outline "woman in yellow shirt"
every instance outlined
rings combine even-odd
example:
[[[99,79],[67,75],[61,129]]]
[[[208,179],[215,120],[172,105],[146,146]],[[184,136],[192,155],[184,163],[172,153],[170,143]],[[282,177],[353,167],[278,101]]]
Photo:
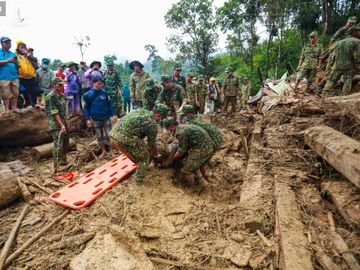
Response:
[[[20,64],[19,72],[20,84],[25,88],[25,92],[24,97],[26,102],[25,107],[31,106],[33,107],[37,104],[38,88],[36,81],[36,72],[32,64],[27,56],[27,49],[26,45],[23,41],[19,40],[16,44],[16,54]]]

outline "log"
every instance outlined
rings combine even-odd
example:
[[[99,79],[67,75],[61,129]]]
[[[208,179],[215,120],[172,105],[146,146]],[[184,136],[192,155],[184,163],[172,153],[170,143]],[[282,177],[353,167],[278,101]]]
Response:
[[[2,269],[6,258],[9,251],[14,240],[15,240],[16,234],[26,213],[29,207],[29,206],[27,203],[24,208],[22,210],[16,222],[13,227],[7,240],[1,252],[0,257],[0,270]]]
[[[47,121],[46,114],[39,110],[33,109],[27,111],[23,113],[13,113],[8,117],[4,118],[0,118],[0,146],[25,146],[36,145],[49,142],[51,141],[51,132]]]
[[[33,147],[31,150],[32,155],[36,161],[40,161],[41,160],[46,159],[52,156],[53,150],[53,143],[49,143],[45,144]],[[77,148],[76,143],[74,140],[70,139],[69,144],[69,150],[73,150]]]
[[[282,176],[276,174],[275,179],[275,188],[276,210],[276,226],[280,239],[280,269],[289,270],[309,270],[313,269],[311,254],[307,248],[307,239],[304,233],[304,227],[301,221],[301,216],[297,204],[296,197],[289,184],[289,180]]]
[[[332,213],[328,211],[328,217],[330,225],[330,229],[334,244],[335,244],[337,250],[342,256],[348,265],[350,270],[360,270],[360,266],[357,261],[353,254],[349,252],[349,248],[343,238],[336,232],[335,228],[335,224]]]
[[[360,190],[355,190],[352,184],[348,182],[344,181],[326,181],[321,183],[321,187],[322,191],[325,191],[337,208],[337,209],[348,225],[355,229],[360,230]]]
[[[0,208],[4,207],[5,206],[14,201],[22,196],[22,192],[18,184],[17,180],[17,176],[7,167],[0,167]]]
[[[326,255],[324,251],[318,246],[315,246],[314,249],[315,258],[324,270],[341,270],[341,268],[332,261],[330,257]]]
[[[35,109],[31,109],[29,110],[25,110],[21,113],[13,113],[8,117],[0,118],[0,146],[31,146],[38,145],[51,142],[52,140],[51,130],[50,130],[45,112]],[[69,130],[74,131],[79,130],[80,125],[82,118],[80,117],[76,117],[69,120]]]
[[[339,172],[355,185],[360,188],[360,142],[357,141],[325,125],[307,129],[305,132],[305,143],[313,149],[318,154],[328,162]]]

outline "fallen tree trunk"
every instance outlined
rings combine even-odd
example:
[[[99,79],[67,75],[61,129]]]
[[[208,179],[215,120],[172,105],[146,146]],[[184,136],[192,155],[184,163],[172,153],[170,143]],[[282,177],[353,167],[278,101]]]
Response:
[[[360,188],[360,142],[357,141],[327,126],[319,126],[310,128],[305,131],[305,143],[311,147],[315,152],[321,156],[335,168],[339,172],[355,185]]]
[[[38,145],[51,142],[52,140],[51,130],[50,130],[45,112],[35,109],[31,109],[20,113],[14,113],[7,117],[0,118],[0,146],[29,146]],[[79,130],[82,118],[80,115],[79,115],[69,119],[69,131],[71,132]]]
[[[46,144],[40,145],[32,148],[31,151],[34,158],[37,161],[51,157],[53,152],[53,143],[48,143]],[[69,150],[72,150],[77,148],[76,144],[74,140],[70,139],[69,144]]]
[[[51,132],[49,128],[45,113],[39,110],[32,109],[27,111],[23,113],[14,113],[9,116],[10,117],[0,118],[0,146],[18,146],[35,145],[45,143],[51,141]]]
[[[22,196],[22,193],[17,181],[17,177],[9,168],[0,166],[0,208],[1,208],[14,201]]]

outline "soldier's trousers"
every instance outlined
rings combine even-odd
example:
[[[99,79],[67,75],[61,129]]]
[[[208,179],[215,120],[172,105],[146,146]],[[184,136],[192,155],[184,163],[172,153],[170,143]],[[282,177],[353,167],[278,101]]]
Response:
[[[224,97],[223,112],[227,113],[229,102],[231,105],[231,112],[234,113],[236,112],[236,101],[237,97],[235,96],[226,96]]]
[[[342,94],[347,95],[351,93],[353,76],[354,76],[354,72],[350,70],[351,71],[335,71],[335,70],[331,72],[330,77],[326,84],[324,88],[324,91],[334,92],[334,88],[333,87],[336,82],[343,76],[343,80],[344,82],[342,90]]]
[[[121,115],[122,107],[122,97],[117,94],[110,96],[112,101],[113,101],[114,107],[115,112],[118,117],[122,116]]]
[[[181,171],[185,173],[192,173],[196,170],[198,169],[207,162],[208,162],[214,153],[214,151],[212,147],[211,148],[204,150],[206,149],[192,149],[189,151],[182,168]]]
[[[132,136],[128,136],[120,131],[120,129],[115,127],[111,131],[110,136],[111,142],[114,147],[118,149],[130,159],[137,164],[135,175],[135,181],[138,183],[142,183],[144,178],[146,175],[148,166],[150,162],[150,154],[148,148],[143,139],[136,137]]]
[[[316,69],[301,68],[297,76],[297,80],[300,81],[305,77],[306,77],[307,81],[307,85],[310,86],[314,80],[316,76]]]
[[[62,163],[67,163],[66,154],[68,152],[69,146],[69,137],[67,133],[63,133],[63,131],[60,135],[60,130],[54,130],[52,131],[53,141],[53,153],[54,167],[54,171],[56,174],[58,170],[58,166]]]

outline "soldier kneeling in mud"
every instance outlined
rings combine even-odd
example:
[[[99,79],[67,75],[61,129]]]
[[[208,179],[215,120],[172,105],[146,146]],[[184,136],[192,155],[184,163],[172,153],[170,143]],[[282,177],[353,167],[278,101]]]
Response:
[[[163,120],[164,126],[170,133],[175,133],[175,137],[179,143],[178,148],[169,163],[173,164],[184,158],[181,163],[178,180],[184,178],[188,185],[192,185],[197,182],[202,188],[208,185],[207,181],[202,177],[196,175],[198,169],[200,169],[201,175],[206,176],[207,163],[214,153],[214,144],[213,140],[207,132],[202,128],[198,126],[190,124],[179,124],[175,118],[167,118]]]

